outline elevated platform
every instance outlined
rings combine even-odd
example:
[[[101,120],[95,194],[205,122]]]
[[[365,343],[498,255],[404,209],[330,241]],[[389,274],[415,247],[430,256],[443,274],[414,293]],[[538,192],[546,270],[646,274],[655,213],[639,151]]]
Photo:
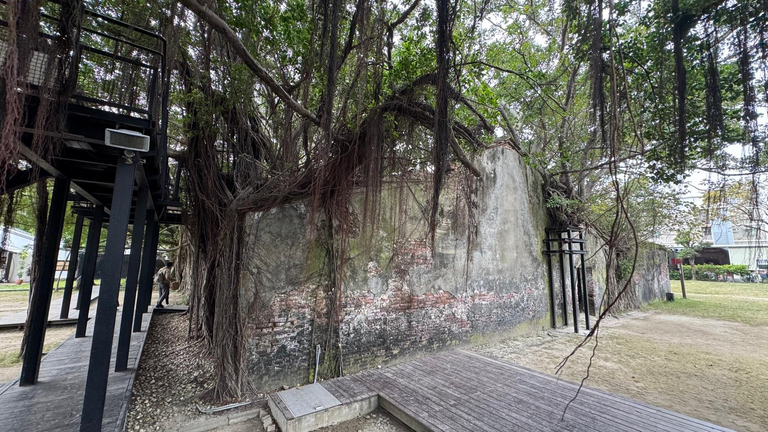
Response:
[[[366,414],[380,406],[416,431],[542,431],[724,431],[728,429],[676,413],[584,386],[563,417],[563,410],[576,393],[578,385],[508,363],[464,351],[450,351],[386,368],[368,371],[274,394],[268,399],[272,414],[283,432],[301,432],[310,431]]]
[[[17,383],[7,387],[0,394],[0,429],[7,432],[80,431],[80,420],[93,332],[94,320],[90,320],[86,337],[77,339],[73,336],[43,358],[40,369],[38,383],[32,386],[19,387]],[[102,430],[119,432],[123,431],[133,385],[151,317],[151,311],[143,320],[142,331],[134,334],[130,346],[128,368],[125,372],[113,372],[118,338],[114,338]],[[115,329],[116,336],[119,329],[118,325]]]
[[[131,332],[140,330],[138,317],[148,310],[161,225],[182,223],[184,214],[179,198],[180,166],[169,167],[168,136],[171,67],[167,59],[167,42],[158,28],[145,28],[70,2],[46,1],[33,5],[40,13],[24,15],[32,18],[27,32],[8,32],[8,23],[0,19],[0,54],[6,49],[10,55],[0,55],[0,66],[6,61],[18,62],[27,71],[18,86],[23,109],[14,126],[19,138],[19,163],[5,174],[1,195],[34,184],[43,178],[53,178],[46,229],[39,252],[40,273],[31,296],[28,330],[19,382],[26,387],[4,390],[1,401],[16,414],[0,418],[1,430],[43,430],[76,428],[89,431],[120,418],[113,393],[125,392],[133,372],[107,373],[107,370],[129,371],[144,340]],[[69,208],[77,215],[70,265],[75,268],[84,219],[90,220],[83,259],[81,289],[90,293],[100,250],[102,224],[109,224],[101,265],[102,283],[92,330],[87,330],[85,307],[77,331],[81,337],[91,331],[93,341],[70,340],[57,350],[55,366],[49,354],[40,374],[45,329],[50,323],[49,310],[65,215]],[[116,311],[129,226],[131,231],[124,299],[126,306],[118,318]],[[11,44],[30,55],[14,57]],[[8,12],[7,7],[14,2],[0,1],[0,12]],[[74,282],[68,279],[64,293],[70,293]],[[35,399],[29,407],[19,400]]]

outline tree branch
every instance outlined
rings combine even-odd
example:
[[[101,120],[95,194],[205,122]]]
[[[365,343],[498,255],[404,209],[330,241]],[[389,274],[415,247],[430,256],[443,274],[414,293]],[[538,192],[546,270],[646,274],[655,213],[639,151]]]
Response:
[[[320,125],[319,119],[291,97],[288,93],[268,72],[250,53],[241,40],[227,23],[216,14],[205,6],[201,5],[197,0],[181,0],[182,4],[217,31],[231,46],[235,52],[260,80],[265,85],[293,110],[316,125]]]

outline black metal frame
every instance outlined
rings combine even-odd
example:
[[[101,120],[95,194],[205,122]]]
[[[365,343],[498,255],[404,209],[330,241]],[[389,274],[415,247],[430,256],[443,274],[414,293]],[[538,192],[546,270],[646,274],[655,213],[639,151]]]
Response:
[[[83,216],[78,215],[76,219],[75,228],[74,227],[72,246],[70,252],[70,257],[67,269],[67,276],[62,301],[62,305],[60,315],[60,319],[68,319],[72,293],[77,269],[82,232],[84,220]]]
[[[141,261],[141,255],[147,209],[148,188],[142,187],[138,190],[136,210],[133,225],[133,230],[125,289],[123,300],[123,306],[120,325],[116,357],[115,372],[125,371],[127,367],[131,334],[139,273],[139,268]]]
[[[5,180],[4,194],[49,177],[56,179],[44,246],[42,273],[30,305],[31,323],[20,383],[26,385],[35,384],[39,370],[58,248],[67,200],[75,201],[72,210],[78,216],[61,317],[68,315],[80,247],[84,218],[90,221],[82,259],[76,337],[86,337],[102,224],[109,222],[106,250],[102,262],[102,281],[94,327],[80,430],[101,430],[112,347],[117,314],[117,303],[127,227],[130,222],[134,226],[124,307],[120,320],[115,371],[126,370],[132,330],[140,332],[143,313],[149,308],[160,224],[181,224],[183,213],[178,198],[180,171],[175,172],[173,184],[169,176],[167,146],[168,110],[170,83],[166,55],[167,44],[164,38],[156,33],[86,9],[87,18],[74,36],[73,64],[78,66],[83,54],[109,57],[110,61],[121,62],[129,70],[142,74],[137,102],[141,107],[111,99],[109,89],[101,89],[95,94],[111,100],[104,100],[79,92],[70,97],[64,131],[35,131],[40,100],[36,85],[29,85],[24,96],[24,123],[19,127],[21,156],[40,169],[18,171]],[[104,145],[104,128],[126,128],[150,136],[150,150],[139,157],[123,150]],[[34,134],[55,138],[61,145],[47,159],[32,151]],[[96,44],[88,41],[107,40],[132,49],[129,53],[100,49],[114,43]],[[48,43],[59,36],[41,33]],[[46,22],[56,21],[57,17],[45,16]],[[77,193],[70,196],[70,187]]]
[[[135,308],[133,332],[137,332],[141,331],[143,316],[148,310],[151,299],[154,273],[157,254],[157,248],[159,236],[159,225],[154,214],[148,214],[146,221],[146,231],[140,273],[139,286]]]
[[[37,382],[44,341],[48,320],[56,268],[55,267],[58,260],[58,250],[63,228],[69,185],[69,181],[65,178],[55,178],[54,187],[48,217],[48,221],[43,241],[41,266],[29,304],[30,316],[27,340],[23,356],[22,368],[19,382],[20,386],[32,385]]]
[[[590,330],[590,311],[588,290],[586,280],[586,257],[587,251],[583,228],[572,226],[562,228],[547,228],[544,243],[544,253],[547,259],[549,282],[549,302],[552,328],[557,328],[557,305],[555,299],[555,293],[554,278],[552,266],[552,255],[558,255],[559,260],[562,301],[560,309],[562,313],[563,324],[568,327],[568,311],[566,285],[565,256],[568,256],[568,263],[572,313],[574,332],[579,333],[579,311],[584,312],[586,329]],[[574,254],[581,257],[580,268],[575,267]],[[578,244],[578,249],[573,247]]]
[[[112,216],[110,221],[102,266],[102,280],[97,307],[83,406],[80,430],[86,432],[101,430],[105,403],[119,291],[122,262],[127,234],[136,167],[139,161],[138,157],[126,157],[119,160],[115,182],[115,190],[112,201]]]
[[[99,247],[104,211],[104,207],[100,205],[95,207],[95,212],[90,222],[83,263],[83,268],[79,293],[78,304],[78,319],[75,338],[85,337],[90,308],[91,298]]]

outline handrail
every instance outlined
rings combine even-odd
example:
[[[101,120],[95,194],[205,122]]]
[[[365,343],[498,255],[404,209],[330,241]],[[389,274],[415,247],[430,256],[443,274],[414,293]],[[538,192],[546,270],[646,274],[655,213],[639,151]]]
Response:
[[[149,87],[142,90],[146,96],[145,102],[148,109],[119,104],[110,100],[102,100],[99,93],[96,98],[80,94],[73,94],[72,99],[98,104],[145,116],[157,124],[158,140],[157,156],[164,199],[168,194],[167,187],[172,180],[168,174],[167,136],[169,117],[170,72],[168,68],[167,50],[168,46],[166,38],[156,32],[117,19],[92,10],[82,9],[84,15],[92,19],[85,20],[76,33],[74,55],[78,56],[84,51],[109,58],[116,62],[132,65],[148,70],[152,74],[148,81]],[[107,39],[140,50],[124,56],[102,50],[98,46],[83,40],[83,33]],[[143,44],[152,45],[152,42],[142,39],[138,35],[143,35],[160,42],[160,47],[150,48]],[[58,38],[54,29],[50,32],[41,31],[40,36],[46,39]],[[59,18],[41,11],[40,16],[55,23],[59,21]],[[61,0],[47,0],[48,2],[61,5]],[[147,64],[142,60],[147,60],[147,55],[154,58],[148,60],[154,64]],[[7,5],[10,0],[0,0],[0,4]],[[0,26],[8,26],[7,22],[0,20]],[[159,75],[156,56],[160,57]],[[130,32],[134,32],[135,42],[131,40]],[[103,23],[110,24],[120,28],[111,28]],[[113,98],[110,94],[106,99]]]

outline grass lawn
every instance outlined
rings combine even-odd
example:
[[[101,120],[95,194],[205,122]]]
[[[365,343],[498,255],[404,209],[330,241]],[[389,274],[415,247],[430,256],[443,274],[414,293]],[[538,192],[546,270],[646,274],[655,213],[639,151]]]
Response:
[[[26,282],[18,285],[14,283],[4,283],[0,284],[0,292],[6,291],[10,291],[29,290],[30,287],[29,283]],[[62,279],[58,283],[59,291],[64,290],[65,281],[66,280]],[[126,278],[121,278],[120,285],[121,289],[125,288]],[[97,286],[101,284],[101,279],[95,279],[93,284]],[[56,287],[56,282],[54,282],[54,290]]]
[[[686,281],[687,299],[683,299],[679,281],[672,281],[671,288],[675,295],[675,302],[658,301],[644,306],[643,310],[653,310],[671,314],[723,320],[757,326],[768,326],[768,284],[692,281]]]
[[[672,290],[676,293],[674,302],[656,302],[646,306],[640,311],[607,318],[601,327],[598,346],[586,384],[740,431],[766,432],[768,423],[768,386],[766,382],[768,367],[768,285],[739,283],[692,281],[686,284],[688,299],[681,298],[679,281],[672,281]],[[583,338],[568,328],[540,332],[533,336],[513,338],[475,347],[478,352],[554,375],[557,366]],[[594,343],[590,343],[572,358],[562,372],[562,378],[575,382],[585,378]]]
[[[14,283],[2,283],[4,284],[0,284],[0,291],[8,291],[25,290],[29,290],[29,283],[16,284]]]
[[[723,282],[699,281],[686,281],[686,294],[692,294],[715,295],[722,295],[740,297],[756,297],[768,299],[768,283],[745,283]],[[676,296],[682,296],[680,281],[671,280],[671,290],[676,293]]]

